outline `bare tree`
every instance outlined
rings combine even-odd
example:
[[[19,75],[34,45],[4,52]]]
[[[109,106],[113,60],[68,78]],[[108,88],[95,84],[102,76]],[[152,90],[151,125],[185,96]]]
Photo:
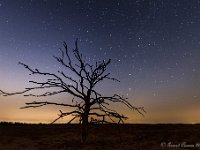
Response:
[[[143,115],[144,109],[141,107],[136,107],[129,103],[126,98],[117,94],[107,97],[108,96],[103,96],[95,90],[95,86],[106,79],[115,81],[120,82],[117,79],[110,77],[110,73],[106,73],[107,66],[110,64],[111,60],[105,61],[106,60],[96,62],[95,66],[87,63],[78,49],[77,39],[74,46],[73,53],[74,60],[72,63],[72,56],[69,55],[67,44],[64,41],[64,50],[60,48],[61,54],[60,56],[53,56],[64,68],[69,70],[76,75],[77,79],[76,80],[72,77],[67,75],[64,71],[58,71],[58,74],[46,72],[39,71],[38,69],[32,69],[27,65],[23,63],[19,62],[19,64],[23,66],[30,71],[30,75],[36,75],[47,76],[46,82],[30,81],[37,86],[25,88],[25,90],[18,92],[10,93],[0,90],[0,94],[4,96],[9,96],[13,95],[22,94],[25,96],[42,97],[56,95],[62,93],[68,93],[74,97],[71,103],[62,103],[43,101],[35,101],[27,103],[25,107],[21,108],[34,108],[41,107],[47,105],[53,105],[64,106],[74,108],[73,111],[65,112],[61,111],[58,117],[51,123],[53,123],[62,118],[69,115],[73,116],[71,120],[67,123],[71,123],[75,119],[79,117],[82,131],[82,141],[85,142],[87,138],[88,134],[89,118],[91,115],[91,121],[95,122],[93,121],[104,123],[120,123],[127,119],[127,117],[110,108],[110,103],[119,103],[123,104],[132,110],[135,110],[139,113]],[[46,92],[42,94],[27,94],[34,90],[40,90],[42,89],[54,89],[53,91]],[[57,88],[60,90],[56,90],[53,88]],[[95,117],[96,119],[92,118]]]

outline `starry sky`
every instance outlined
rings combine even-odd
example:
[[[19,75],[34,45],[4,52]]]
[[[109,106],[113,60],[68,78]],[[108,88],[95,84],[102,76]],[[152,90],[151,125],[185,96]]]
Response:
[[[139,106],[143,106],[147,112],[144,117],[122,107],[117,107],[118,111],[127,114],[130,119],[126,122],[135,123],[199,123],[200,105],[200,0],[0,0],[0,89],[10,92],[20,91],[27,87],[33,86],[28,81],[33,79],[40,80],[39,76],[34,77],[29,75],[29,71],[17,64],[19,61],[44,71],[55,72],[61,68],[52,56],[59,54],[58,49],[62,47],[63,41],[66,41],[70,49],[74,48],[74,40],[78,38],[79,49],[82,54],[86,56],[86,60],[91,63],[100,60],[112,58],[112,62],[109,68],[112,76],[120,80],[120,83],[107,81],[98,86],[98,90],[108,95],[112,95],[116,93],[126,96],[133,105]],[[0,96],[0,121],[41,122],[50,122],[57,117],[58,111],[63,108],[51,107],[46,107],[35,109],[19,109],[24,103],[40,99],[30,97],[17,96],[5,97]],[[43,98],[43,100],[66,102],[69,97],[60,95],[62,96]]]

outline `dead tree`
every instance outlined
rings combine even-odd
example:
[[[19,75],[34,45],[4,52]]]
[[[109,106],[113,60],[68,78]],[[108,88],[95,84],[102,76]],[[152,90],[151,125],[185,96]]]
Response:
[[[27,103],[22,109],[27,108],[34,108],[41,107],[47,105],[53,105],[64,106],[74,108],[74,110],[69,112],[64,112],[60,110],[60,115],[51,123],[53,123],[62,118],[69,115],[73,116],[69,123],[71,123],[74,119],[79,118],[80,120],[82,132],[82,141],[85,142],[88,135],[89,117],[103,118],[101,122],[104,123],[112,123],[110,122],[118,123],[123,122],[127,117],[118,113],[117,111],[110,108],[110,103],[118,103],[123,104],[129,108],[129,109],[134,110],[143,115],[144,109],[141,107],[136,107],[129,103],[126,98],[117,94],[107,97],[108,96],[103,96],[95,90],[95,86],[99,83],[107,79],[120,82],[117,79],[110,77],[110,73],[106,73],[107,66],[111,63],[111,60],[105,61],[106,60],[96,62],[96,64],[92,65],[86,62],[85,57],[79,52],[78,47],[77,40],[76,40],[72,55],[68,52],[68,48],[66,43],[63,44],[64,50],[60,48],[61,54],[60,56],[54,56],[57,62],[66,69],[70,71],[75,74],[77,79],[67,75],[64,71],[59,70],[58,73],[43,72],[37,69],[33,69],[27,65],[23,63],[19,62],[19,64],[23,66],[30,71],[30,75],[37,75],[46,76],[46,82],[28,81],[36,85],[33,87],[29,87],[24,90],[20,92],[9,93],[4,91],[0,90],[0,94],[4,96],[9,96],[14,95],[21,94],[25,96],[42,97],[51,96],[63,93],[68,93],[74,97],[71,103],[61,103],[45,101],[35,101]],[[54,89],[53,91],[45,92],[42,94],[28,94],[34,90],[40,90],[42,89]],[[71,60],[73,55],[74,61]],[[60,90],[55,90],[54,88],[58,89]]]

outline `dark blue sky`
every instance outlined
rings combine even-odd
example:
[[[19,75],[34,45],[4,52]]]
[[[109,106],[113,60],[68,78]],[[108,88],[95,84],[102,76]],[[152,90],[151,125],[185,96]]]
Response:
[[[55,1],[51,0],[0,0],[0,79],[1,83],[0,88],[6,90],[19,90],[26,87],[28,80],[32,79],[24,68],[16,64],[21,61],[33,67],[41,68],[46,71],[53,72],[60,68],[51,55],[58,55],[58,49],[62,46],[62,42],[65,41],[69,44],[69,48],[73,49],[75,39],[79,38],[79,48],[83,55],[87,56],[87,60],[92,63],[99,60],[111,58],[112,63],[109,69],[113,76],[119,79],[122,83],[115,83],[107,82],[103,85],[100,85],[99,89],[106,94],[119,93],[128,97],[131,103],[140,105],[145,107],[148,113],[144,119],[135,114],[131,114],[128,110],[132,122],[200,122],[198,109],[200,97],[200,27],[200,0],[106,0],[59,0]],[[14,120],[33,121],[38,121],[34,115],[34,110],[22,110],[30,114],[23,118],[20,114],[15,117],[10,117],[8,114],[11,109],[18,114],[18,106],[29,100],[22,97],[18,100],[14,97],[10,98],[0,97],[2,101],[1,107],[7,109],[3,109],[0,118],[2,120]],[[47,114],[49,111],[42,111]],[[13,100],[17,103],[15,106]]]

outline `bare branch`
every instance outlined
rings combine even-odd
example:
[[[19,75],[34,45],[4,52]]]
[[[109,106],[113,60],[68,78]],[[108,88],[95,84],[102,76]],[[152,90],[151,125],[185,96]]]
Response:
[[[0,91],[1,93],[0,94],[4,96],[10,96],[19,94],[23,94],[31,90],[32,89],[26,89],[26,90],[19,92],[11,93],[5,92],[1,90]]]
[[[73,105],[61,103],[50,102],[44,101],[46,102],[38,102],[34,101],[34,102],[27,103],[25,104],[29,106],[26,106],[20,108],[22,109],[31,108],[35,108],[47,105],[53,105],[64,106],[73,107],[77,108],[82,109],[82,108],[79,104]]]
[[[51,124],[55,123],[56,121],[66,116],[74,114],[79,114],[79,117],[81,113],[78,111],[73,111],[65,113],[63,113],[60,109],[60,114],[58,114],[59,117],[54,120]],[[69,121],[70,122],[74,120],[75,118],[74,119]]]
[[[27,94],[23,96],[27,96],[40,97],[49,96],[56,95],[67,91],[63,90],[61,91],[47,92],[46,92],[43,94]]]

